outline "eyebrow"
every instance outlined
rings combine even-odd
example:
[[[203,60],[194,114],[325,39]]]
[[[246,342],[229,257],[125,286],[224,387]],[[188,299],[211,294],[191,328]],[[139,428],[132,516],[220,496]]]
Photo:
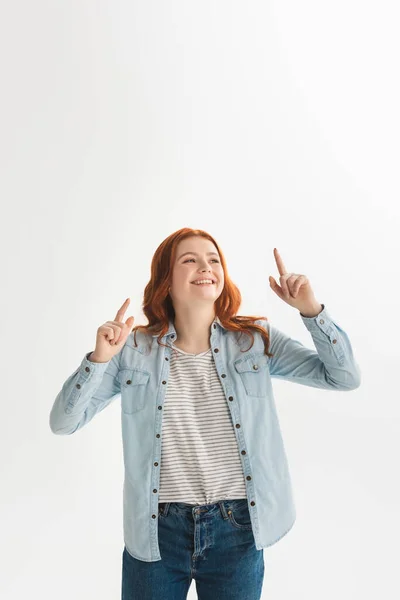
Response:
[[[198,256],[198,253],[194,252],[185,252],[185,253],[181,255],[178,259],[179,260],[184,256],[189,254]],[[210,255],[220,256],[215,252],[208,252],[205,254]]]

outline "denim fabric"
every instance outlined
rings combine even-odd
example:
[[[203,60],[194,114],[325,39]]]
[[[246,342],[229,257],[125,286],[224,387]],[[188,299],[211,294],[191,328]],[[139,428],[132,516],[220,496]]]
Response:
[[[360,369],[354,357],[349,337],[323,306],[321,312],[313,318],[300,315],[316,349],[310,348],[280,330],[264,318],[256,322],[269,332],[271,357],[264,355],[264,344],[260,334],[255,334],[253,347],[249,337],[227,330],[216,317],[210,328],[210,342],[216,370],[220,379],[229,409],[243,471],[250,517],[257,551],[274,544],[292,528],[296,515],[290,473],[276,408],[272,383],[274,378],[327,391],[348,392],[359,387],[361,379]],[[168,347],[158,345],[156,336],[137,332],[135,347],[133,333],[129,335],[121,351],[107,363],[90,363],[87,353],[77,369],[65,381],[53,404],[50,415],[50,427],[54,434],[69,435],[79,431],[112,402],[119,399],[121,403],[121,422],[124,464],[123,509],[124,542],[132,557],[145,562],[161,561],[158,539],[158,514],[162,435],[163,406],[170,372],[171,343],[177,338],[174,323],[170,321],[169,328],[162,340]],[[228,499],[216,498],[214,502]],[[176,501],[183,498],[169,498]]]
[[[161,561],[151,562],[143,562],[131,556],[125,546],[122,557],[122,600],[185,600],[192,581],[194,578],[198,600],[260,600],[264,574],[264,559],[263,550],[256,549],[248,506],[246,499],[235,499],[199,506],[182,503],[160,503],[158,513],[158,535],[161,557]]]

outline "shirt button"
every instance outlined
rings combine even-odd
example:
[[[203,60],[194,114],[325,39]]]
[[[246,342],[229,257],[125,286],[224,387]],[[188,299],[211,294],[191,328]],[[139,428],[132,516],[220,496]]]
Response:
[[[320,324],[324,324],[324,319],[320,319]]]
[[[258,370],[258,365],[256,364],[257,365],[253,365],[253,369],[256,370]]]
[[[218,347],[217,349],[216,347],[214,350],[215,353],[218,353],[219,351]]]
[[[333,342],[331,343],[336,344],[337,342],[337,340],[335,339],[331,341]]]
[[[88,372],[90,371],[90,368],[89,367],[85,367],[85,371]]]
[[[80,384],[76,384],[76,388],[81,389],[81,385]]]

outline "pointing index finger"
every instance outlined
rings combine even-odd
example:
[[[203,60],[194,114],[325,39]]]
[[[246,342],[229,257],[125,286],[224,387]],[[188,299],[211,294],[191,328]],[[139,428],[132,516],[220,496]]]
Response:
[[[278,248],[274,248],[274,252],[275,258],[279,273],[282,276],[286,274],[287,272],[285,266],[281,257],[277,249]]]
[[[122,322],[130,300],[131,299],[127,298],[116,314],[115,321],[119,321]]]

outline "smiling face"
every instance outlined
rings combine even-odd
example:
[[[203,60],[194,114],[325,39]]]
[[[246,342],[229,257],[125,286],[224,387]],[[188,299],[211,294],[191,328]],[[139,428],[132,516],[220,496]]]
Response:
[[[192,237],[184,239],[178,244],[175,262],[173,268],[170,294],[172,301],[190,305],[207,302],[214,303],[222,292],[224,285],[224,273],[217,250],[213,243],[209,240],[201,237]],[[199,279],[212,279],[215,283],[210,284],[198,285],[192,282]]]

